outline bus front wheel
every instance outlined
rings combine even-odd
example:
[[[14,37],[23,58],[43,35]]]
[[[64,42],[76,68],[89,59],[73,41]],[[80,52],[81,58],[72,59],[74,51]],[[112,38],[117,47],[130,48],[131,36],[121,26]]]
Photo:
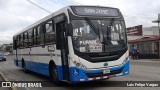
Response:
[[[58,73],[57,70],[56,65],[52,64],[50,66],[50,74],[51,80],[56,84],[54,85],[59,85]]]

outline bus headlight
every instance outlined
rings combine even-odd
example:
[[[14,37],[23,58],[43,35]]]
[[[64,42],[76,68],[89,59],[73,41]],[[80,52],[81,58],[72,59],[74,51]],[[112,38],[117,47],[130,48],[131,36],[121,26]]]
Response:
[[[79,68],[86,69],[86,66],[78,62],[74,65]]]
[[[81,67],[83,69],[87,69],[87,67],[86,66],[82,64]]]
[[[80,67],[81,65],[81,63],[75,63],[76,68],[77,67]]]
[[[129,60],[129,56],[125,58],[124,62],[127,62]]]
[[[73,61],[73,63],[74,63],[76,67],[84,69],[87,69],[87,67],[81,63],[76,61]]]

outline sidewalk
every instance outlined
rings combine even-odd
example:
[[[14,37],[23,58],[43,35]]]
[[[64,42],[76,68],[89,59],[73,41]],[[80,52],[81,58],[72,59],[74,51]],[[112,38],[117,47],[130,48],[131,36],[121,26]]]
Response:
[[[3,81],[5,81],[3,75],[2,76],[0,72],[0,83],[1,85],[0,86],[1,86]],[[0,87],[0,89],[1,90],[12,90],[12,88],[4,87]]]
[[[160,59],[144,59],[141,58],[137,59],[133,59],[136,60],[141,60],[146,61],[144,60],[151,61],[160,61]],[[132,60],[133,60],[131,55],[130,57],[129,55],[129,59]]]
[[[151,62],[160,63],[160,59],[138,59],[136,60],[130,59],[130,61],[134,61],[143,62]]]

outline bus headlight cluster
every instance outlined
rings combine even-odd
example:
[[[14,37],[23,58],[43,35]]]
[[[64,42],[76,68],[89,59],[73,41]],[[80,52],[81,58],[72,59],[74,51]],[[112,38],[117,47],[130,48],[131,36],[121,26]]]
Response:
[[[127,57],[126,58],[124,61],[125,62],[129,60],[129,56]]]
[[[86,66],[82,64],[80,67],[80,68],[84,69],[88,69],[87,68]]]
[[[84,69],[86,69],[88,68],[84,65],[76,61],[73,61],[73,63],[74,63],[76,67]]]

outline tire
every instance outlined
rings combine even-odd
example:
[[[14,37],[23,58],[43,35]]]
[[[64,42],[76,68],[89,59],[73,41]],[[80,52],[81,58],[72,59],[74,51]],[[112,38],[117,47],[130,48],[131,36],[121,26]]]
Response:
[[[51,79],[54,83],[54,84],[59,86],[60,85],[60,81],[59,80],[56,66],[53,64],[51,64],[50,69],[50,75]]]
[[[23,71],[26,73],[30,72],[26,69],[26,65],[24,63]]]
[[[6,61],[6,58],[3,58],[5,59],[1,59],[4,61]]]
[[[27,73],[29,72],[26,67],[24,60],[22,60],[22,67],[24,72]]]

